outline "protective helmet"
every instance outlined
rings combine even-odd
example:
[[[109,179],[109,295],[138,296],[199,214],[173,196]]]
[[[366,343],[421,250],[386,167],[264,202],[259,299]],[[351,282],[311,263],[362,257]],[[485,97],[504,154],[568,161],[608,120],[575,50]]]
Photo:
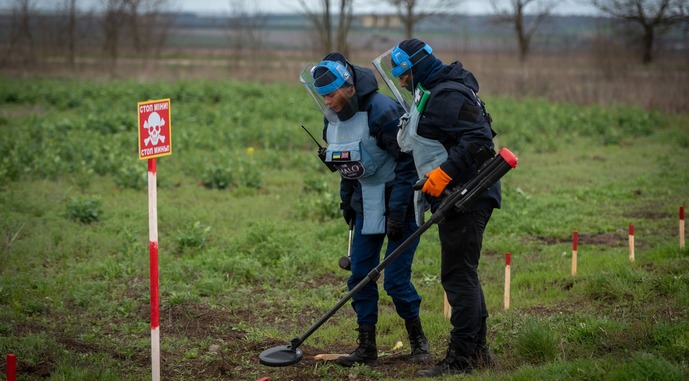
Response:
[[[395,77],[399,77],[425,58],[432,54],[432,48],[428,45],[417,39],[412,39],[404,41],[394,48],[393,49],[391,55],[391,66],[392,64],[391,74]]]
[[[317,93],[322,96],[329,94],[346,85],[353,85],[352,76],[343,63],[338,60],[323,60],[312,69],[312,75],[314,79],[314,87]]]
[[[315,65],[311,64],[306,65],[301,72],[299,79],[311,96],[325,117],[331,122],[343,121],[348,119],[356,113],[358,109],[358,99],[355,91],[341,91],[339,99],[345,102],[337,112],[332,109],[326,103],[325,97],[340,90],[354,89],[354,80],[353,67],[349,65],[344,55],[338,52],[333,52],[324,57],[322,61]]]

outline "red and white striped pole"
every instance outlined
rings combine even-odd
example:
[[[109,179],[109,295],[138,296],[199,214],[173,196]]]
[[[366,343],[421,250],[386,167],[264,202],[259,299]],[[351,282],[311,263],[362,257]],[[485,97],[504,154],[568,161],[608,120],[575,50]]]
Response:
[[[151,157],[148,161],[148,185],[149,207],[149,237],[150,259],[150,288],[151,310],[151,349],[152,371],[152,380],[156,381],[160,380],[160,343],[159,320],[159,295],[158,272],[158,238],[157,215],[157,196],[156,173],[156,159]]]
[[[507,311],[510,305],[510,300],[511,266],[511,256],[509,252],[507,252],[505,258],[505,275],[504,298],[504,310]]]
[[[573,233],[572,248],[572,266],[571,273],[573,276],[576,275],[577,269],[577,257],[578,235],[578,231],[574,231]]]
[[[628,232],[629,238],[629,259],[632,263],[633,262],[635,261],[634,242],[634,226],[633,224],[629,224],[629,228]]]
[[[16,355],[11,353],[10,353],[6,355],[6,380],[9,381],[16,381]]]
[[[684,249],[685,245],[685,234],[684,213],[684,206],[680,206],[679,211],[679,239],[680,249]]]

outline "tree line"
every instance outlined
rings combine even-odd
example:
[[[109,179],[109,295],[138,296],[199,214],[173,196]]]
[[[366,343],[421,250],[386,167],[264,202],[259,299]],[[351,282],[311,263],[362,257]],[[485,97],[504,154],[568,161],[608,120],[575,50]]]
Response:
[[[173,27],[176,13],[171,12],[175,0],[100,0],[100,10],[82,11],[83,0],[55,0],[51,19],[42,16],[37,7],[37,0],[9,0],[9,19],[5,22],[1,50],[0,67],[12,63],[30,66],[36,63],[39,48],[44,51],[47,46],[38,44],[40,33],[48,33],[54,48],[65,54],[68,64],[74,67],[79,43],[89,39],[100,46],[99,55],[114,65],[125,49],[143,58],[158,57],[168,41],[169,31]],[[635,43],[640,53],[639,60],[645,64],[652,63],[656,50],[656,41],[675,26],[681,28],[685,34],[689,33],[689,6],[687,0],[576,0],[592,6],[603,16],[619,22],[638,35]],[[317,50],[324,54],[336,50],[349,55],[350,46],[348,38],[357,9],[365,0],[283,0],[292,3],[296,11],[305,17],[312,30]],[[489,0],[491,11],[491,23],[509,25],[514,34],[520,60],[527,61],[531,49],[532,39],[544,21],[552,17],[565,2],[556,0]],[[267,16],[255,3],[238,0],[227,0],[229,11],[225,26],[233,35],[233,49],[240,50],[246,48],[255,53],[260,47]],[[431,16],[456,14],[466,0],[385,0],[399,20],[405,39],[414,36],[416,26],[423,20]]]

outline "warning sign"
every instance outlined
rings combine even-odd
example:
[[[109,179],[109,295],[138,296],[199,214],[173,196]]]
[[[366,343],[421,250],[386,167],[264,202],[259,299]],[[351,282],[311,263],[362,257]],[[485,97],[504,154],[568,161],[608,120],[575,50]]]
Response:
[[[138,103],[138,128],[139,156],[140,160],[169,155],[172,153],[171,137],[172,133],[170,118],[170,98],[158,100],[148,101]]]

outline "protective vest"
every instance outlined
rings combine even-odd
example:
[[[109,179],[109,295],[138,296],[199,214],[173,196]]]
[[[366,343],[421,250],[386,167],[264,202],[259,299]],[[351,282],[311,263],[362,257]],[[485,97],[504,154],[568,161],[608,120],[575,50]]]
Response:
[[[418,135],[417,130],[420,117],[424,110],[429,97],[430,93],[419,84],[417,87],[414,98],[414,103],[410,112],[402,117],[402,122],[397,136],[398,144],[403,152],[412,152],[419,179],[423,179],[425,175],[446,161],[448,157],[447,151],[441,142]],[[429,207],[420,191],[415,191],[414,201],[416,220],[417,224],[423,224],[423,217],[424,213]]]
[[[393,157],[376,145],[376,138],[370,135],[368,123],[368,117],[366,112],[359,112],[346,121],[329,122],[326,137],[329,144],[326,150],[325,162],[334,164],[344,179],[358,180],[361,185],[364,217],[363,222],[362,234],[385,234],[385,189],[386,183],[393,181],[395,177],[395,162]]]

